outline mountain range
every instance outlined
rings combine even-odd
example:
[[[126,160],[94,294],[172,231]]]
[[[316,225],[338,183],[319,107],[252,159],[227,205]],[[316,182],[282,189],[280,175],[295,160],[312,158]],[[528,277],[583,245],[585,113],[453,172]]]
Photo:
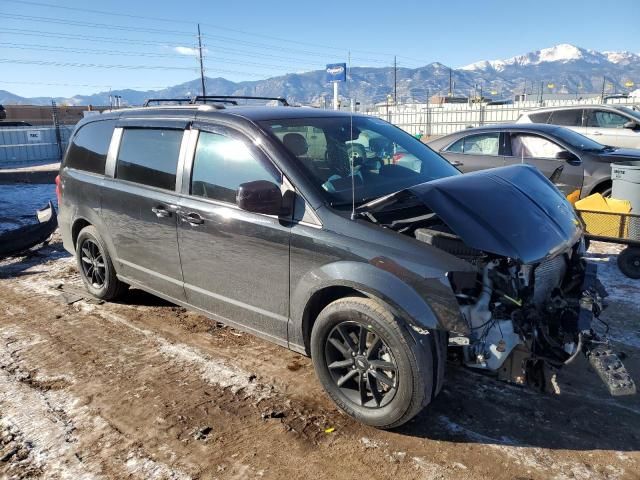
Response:
[[[477,94],[481,87],[485,96],[496,98],[511,98],[514,94],[539,92],[541,88],[546,92],[563,93],[600,93],[604,87],[607,93],[631,90],[633,81],[640,83],[640,54],[629,52],[596,51],[567,44],[562,44],[506,59],[480,61],[458,68],[452,68],[437,62],[417,68],[397,68],[397,99],[404,101],[423,101],[435,94],[446,94],[449,90],[450,73],[455,95]],[[291,102],[321,105],[324,96],[329,104],[333,93],[323,69],[309,72],[288,74],[262,80],[233,82],[223,78],[206,78],[207,93],[225,95],[283,96]],[[383,101],[393,92],[394,78],[394,67],[353,67],[350,72],[349,81],[340,88],[343,98],[353,98],[365,105]],[[59,104],[80,105],[109,105],[109,94],[122,96],[123,105],[140,105],[148,98],[170,98],[191,96],[200,93],[200,78],[160,90],[139,91],[130,89],[98,92],[92,95],[78,95],[68,98],[54,98]],[[44,97],[24,98],[0,89],[0,104],[49,104],[52,98]]]

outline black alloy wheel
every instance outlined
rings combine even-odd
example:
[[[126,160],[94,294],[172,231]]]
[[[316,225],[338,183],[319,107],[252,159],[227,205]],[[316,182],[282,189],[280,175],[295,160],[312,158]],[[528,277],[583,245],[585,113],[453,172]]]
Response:
[[[83,275],[93,288],[100,289],[104,287],[106,276],[106,269],[103,255],[98,244],[89,238],[84,240],[80,248],[81,254],[81,263]]]
[[[358,405],[370,408],[377,408],[386,406],[395,396],[398,386],[398,367],[390,349],[378,334],[369,327],[354,321],[345,321],[335,326],[328,335],[325,347],[325,360],[333,380],[345,397]]]
[[[114,300],[122,296],[128,290],[128,285],[119,280],[108,250],[96,228],[89,224],[79,232],[76,242],[76,257],[77,267],[80,272],[83,282],[90,293],[97,298],[108,301]]]

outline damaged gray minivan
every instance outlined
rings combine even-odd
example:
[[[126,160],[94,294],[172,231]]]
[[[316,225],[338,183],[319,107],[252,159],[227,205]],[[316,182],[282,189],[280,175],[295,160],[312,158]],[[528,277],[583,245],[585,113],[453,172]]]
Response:
[[[584,353],[614,395],[635,393],[635,385],[619,360],[592,328],[604,306],[605,292],[597,278],[595,267],[584,260],[583,229],[570,204],[534,167],[519,165],[463,175],[435,152],[405,132],[377,118],[298,107],[249,107],[218,100],[214,103],[128,109],[86,118],[76,127],[58,177],[59,221],[65,247],[76,255],[79,271],[88,290],[99,299],[115,300],[131,285],[311,357],[321,384],[339,407],[362,423],[388,429],[409,421],[441,391],[448,356],[506,381],[543,387],[549,376]]]

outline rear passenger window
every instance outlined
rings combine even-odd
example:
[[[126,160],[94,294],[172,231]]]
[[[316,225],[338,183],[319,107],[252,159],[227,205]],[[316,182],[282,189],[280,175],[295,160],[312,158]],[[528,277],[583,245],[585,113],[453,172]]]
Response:
[[[582,109],[571,109],[569,110],[565,110],[553,111],[550,119],[549,123],[557,125],[566,126],[570,126],[577,127],[582,126]]]
[[[106,120],[89,123],[80,128],[72,140],[65,162],[65,166],[76,169],[94,173],[104,174],[107,153],[115,126],[115,120]]]
[[[495,156],[499,154],[499,141],[500,135],[499,131],[494,133],[478,134],[465,137],[452,144],[446,151],[456,153],[461,153],[473,155],[488,155]]]
[[[279,185],[281,181],[281,175],[270,162],[253,155],[247,144],[240,140],[213,133],[201,132],[198,140],[192,173],[191,194],[197,196],[228,202],[235,203],[237,191],[240,184],[258,180],[265,180],[273,182]]]
[[[116,163],[116,178],[120,179],[169,190],[174,190],[176,183],[176,174],[180,148],[183,135],[183,130],[155,129],[124,129]]]

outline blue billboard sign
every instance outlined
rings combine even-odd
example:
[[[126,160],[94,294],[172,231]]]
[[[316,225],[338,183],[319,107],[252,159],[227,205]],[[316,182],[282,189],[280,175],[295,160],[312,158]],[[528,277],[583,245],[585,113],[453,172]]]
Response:
[[[346,63],[338,63],[334,64],[327,64],[326,67],[327,80],[331,82],[337,82],[342,81],[342,82],[346,81]]]

